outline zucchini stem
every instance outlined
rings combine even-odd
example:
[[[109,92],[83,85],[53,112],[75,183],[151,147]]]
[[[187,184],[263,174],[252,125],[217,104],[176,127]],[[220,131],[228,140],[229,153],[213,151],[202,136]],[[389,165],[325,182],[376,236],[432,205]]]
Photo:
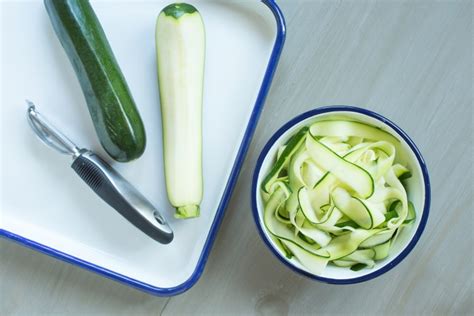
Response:
[[[197,217],[200,215],[200,209],[199,205],[188,205],[184,206],[178,207],[176,209],[175,218],[184,219],[190,218]]]

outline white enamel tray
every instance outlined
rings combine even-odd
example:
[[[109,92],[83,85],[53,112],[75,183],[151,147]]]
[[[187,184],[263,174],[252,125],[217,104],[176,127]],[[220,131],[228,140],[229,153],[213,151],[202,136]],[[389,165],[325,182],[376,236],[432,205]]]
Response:
[[[89,148],[108,158],[98,143],[80,87],[68,59],[54,33],[42,1],[1,1],[1,10],[1,182],[0,235],[64,260],[157,295],[174,295],[189,289],[198,279],[202,272],[251,138],[281,52],[285,33],[283,17],[273,0],[257,1],[223,1],[189,1],[199,9],[205,22],[207,39],[203,125],[204,197],[199,218],[190,220],[175,220],[172,215],[174,211],[167,199],[163,175],[161,123],[155,60],[154,30],[157,14],[170,1],[91,1],[128,83],[144,121],[147,135],[147,149],[139,160],[126,164],[111,163],[163,212],[175,232],[175,238],[169,246],[159,244],[134,227],[93,193],[70,168],[71,158],[58,154],[37,140],[27,124],[25,98],[37,103],[38,109],[80,146]]]

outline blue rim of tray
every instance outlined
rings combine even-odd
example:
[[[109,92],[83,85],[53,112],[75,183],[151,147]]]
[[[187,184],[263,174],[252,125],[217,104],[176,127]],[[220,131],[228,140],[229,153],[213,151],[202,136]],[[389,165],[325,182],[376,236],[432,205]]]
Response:
[[[343,105],[330,106],[320,107],[301,114],[290,120],[274,133],[264,147],[257,161],[254,171],[251,189],[251,195],[252,211],[255,223],[260,236],[272,253],[286,266],[292,270],[311,279],[331,284],[351,284],[363,282],[370,280],[387,272],[399,264],[413,249],[419,240],[425,228],[428,218],[431,201],[431,190],[428,169],[426,164],[419,150],[409,136],[399,127],[395,123],[381,115],[372,111],[355,106]],[[368,274],[359,277],[347,279],[336,279],[318,276],[310,273],[293,265],[276,250],[261,227],[257,205],[257,193],[258,178],[263,162],[272,146],[284,133],[297,124],[302,121],[313,116],[324,113],[337,112],[354,112],[369,116],[388,125],[407,143],[415,155],[420,166],[424,182],[425,192],[424,206],[420,223],[414,235],[408,244],[399,255],[386,265],[378,270]]]
[[[94,272],[106,277],[155,295],[164,296],[173,296],[184,292],[189,289],[198,281],[202,274],[224,214],[226,208],[239,175],[241,167],[247,152],[263,107],[284,45],[286,33],[286,27],[284,17],[280,9],[275,2],[275,0],[261,0],[272,12],[276,21],[277,31],[276,38],[259,93],[241,144],[222,198],[220,202],[213,222],[202,252],[198,261],[196,268],[190,277],[183,283],[174,287],[166,288],[157,287],[102,267],[55,249],[26,238],[3,229],[0,229],[0,236],[10,239],[23,245],[64,261]]]

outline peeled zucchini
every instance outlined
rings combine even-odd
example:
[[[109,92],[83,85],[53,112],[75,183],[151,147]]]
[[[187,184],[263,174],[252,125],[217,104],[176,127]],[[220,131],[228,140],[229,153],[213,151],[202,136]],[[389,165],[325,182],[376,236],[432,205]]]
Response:
[[[194,6],[183,3],[175,3],[164,8],[158,16],[156,26],[156,45],[158,76],[161,107],[164,148],[163,152],[167,193],[170,202],[176,209],[175,218],[187,218],[199,216],[203,190],[202,161],[202,111],[205,46],[205,34],[204,25],[200,14]]]

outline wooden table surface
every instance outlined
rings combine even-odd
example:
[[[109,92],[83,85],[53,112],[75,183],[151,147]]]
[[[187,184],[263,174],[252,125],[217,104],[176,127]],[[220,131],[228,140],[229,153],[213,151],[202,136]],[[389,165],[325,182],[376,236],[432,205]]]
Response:
[[[203,314],[273,315],[326,314],[473,314],[473,159],[473,1],[291,1],[278,1],[286,17],[288,29],[286,44],[276,76],[227,212],[203,275],[194,287],[182,295],[171,298],[161,298],[152,296],[4,240],[0,240],[0,315],[69,314],[85,315],[92,314],[131,315],[159,314],[170,315]],[[430,217],[424,234],[413,252],[395,269],[372,281],[351,286],[334,286],[315,282],[295,274],[274,258],[258,236],[250,211],[250,182],[257,157],[264,144],[279,126],[301,112],[320,106],[333,104],[352,104],[375,110],[396,122],[413,138],[427,161],[432,183],[432,204]]]

